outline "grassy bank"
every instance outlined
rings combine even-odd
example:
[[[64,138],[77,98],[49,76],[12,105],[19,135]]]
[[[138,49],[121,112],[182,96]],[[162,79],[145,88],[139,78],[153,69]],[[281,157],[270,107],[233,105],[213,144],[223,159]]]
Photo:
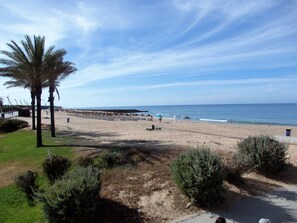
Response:
[[[29,206],[25,197],[24,194],[17,190],[13,182],[13,177],[26,170],[33,170],[42,175],[41,164],[48,154],[48,150],[53,154],[59,154],[71,158],[73,155],[71,148],[67,147],[59,146],[55,140],[50,137],[48,132],[44,132],[44,144],[48,146],[40,148],[35,147],[36,141],[35,133],[31,131],[22,130],[14,132],[0,135],[0,177],[1,181],[0,186],[0,223],[25,222],[44,222],[44,220],[41,207],[39,205],[32,207]],[[42,178],[40,182],[44,181]]]

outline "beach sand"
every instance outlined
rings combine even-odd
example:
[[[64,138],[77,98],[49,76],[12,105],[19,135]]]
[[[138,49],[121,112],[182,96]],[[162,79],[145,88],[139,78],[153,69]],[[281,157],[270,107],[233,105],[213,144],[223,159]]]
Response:
[[[227,157],[234,151],[237,144],[240,140],[252,135],[268,135],[289,142],[288,158],[290,163],[297,166],[297,127],[281,126],[253,125],[218,123],[195,122],[188,120],[183,120],[163,119],[161,123],[156,119],[152,120],[126,121],[114,120],[112,121],[77,117],[64,111],[57,111],[55,115],[56,127],[58,136],[63,134],[74,135],[79,138],[90,140],[91,144],[87,147],[79,148],[79,145],[74,145],[77,149],[82,151],[86,150],[91,151],[100,149],[111,145],[144,147],[151,149],[173,149],[183,150],[200,145],[206,146]],[[108,185],[103,185],[102,196],[122,203],[137,209],[146,214],[146,220],[143,222],[170,222],[183,216],[199,212],[197,209],[185,208],[187,200],[179,195],[177,199],[175,194],[180,194],[171,181],[170,172],[168,168],[169,164],[159,166],[169,172],[159,178],[162,169],[158,174],[158,167],[149,167],[141,172],[142,167],[137,168],[130,174],[128,169],[118,173],[112,173],[104,178],[109,180]],[[286,188],[291,184],[297,183],[296,179],[278,181],[266,178],[253,173],[245,176],[247,183],[247,187],[256,187],[257,192],[264,193],[271,187],[276,187]],[[228,185],[228,207],[232,207],[235,202],[240,202],[243,197],[250,196],[243,189]],[[194,221],[190,218],[181,220],[176,220],[175,222],[214,222],[214,215],[200,215],[194,217]],[[49,114],[44,111],[42,113],[42,122],[45,126],[50,124]],[[287,128],[291,129],[291,137],[286,137],[285,134]],[[162,130],[147,131],[146,128],[152,128],[152,125]],[[183,206],[181,209],[177,208],[176,201],[180,202],[179,206]],[[30,118],[20,118],[30,123]],[[290,205],[297,206],[295,203],[290,201]],[[246,219],[241,222],[250,222]],[[135,188],[138,188],[138,195]],[[143,178],[141,182],[139,178]],[[242,216],[238,212],[237,215]]]
[[[239,124],[197,122],[186,120],[163,119],[161,124],[157,118],[152,121],[146,121],[142,120],[136,121],[122,121],[118,120],[110,121],[106,120],[92,119],[76,117],[63,111],[55,112],[56,127],[57,131],[70,131],[84,134],[101,143],[124,142],[154,142],[164,146],[170,146],[182,148],[194,147],[198,145],[204,145],[213,149],[226,151],[231,150],[233,151],[239,141],[242,139],[252,135],[266,135],[286,140],[289,144],[289,157],[291,162],[297,164],[297,127],[287,126],[250,125]],[[42,123],[49,125],[50,123],[49,115],[43,112],[43,116]],[[152,128],[152,124],[157,128],[161,128],[161,130],[149,131],[145,129]],[[291,137],[286,137],[285,134],[287,128],[291,129]],[[22,118],[30,123],[30,118]],[[69,123],[66,121],[69,117]]]

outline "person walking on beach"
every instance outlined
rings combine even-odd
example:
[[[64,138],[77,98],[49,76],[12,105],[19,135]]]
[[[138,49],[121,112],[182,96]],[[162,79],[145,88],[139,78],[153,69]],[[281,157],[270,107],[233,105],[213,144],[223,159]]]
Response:
[[[162,115],[160,115],[159,120],[160,124],[162,121]]]

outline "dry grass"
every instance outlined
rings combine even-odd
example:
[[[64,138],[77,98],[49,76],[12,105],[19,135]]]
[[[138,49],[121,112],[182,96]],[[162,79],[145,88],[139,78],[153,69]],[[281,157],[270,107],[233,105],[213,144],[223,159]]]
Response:
[[[27,171],[28,167],[23,164],[17,163],[18,162],[13,162],[6,165],[1,165],[0,168],[0,180],[1,178],[0,184],[0,188],[3,187],[7,186],[13,183],[14,182],[14,178],[23,172]]]

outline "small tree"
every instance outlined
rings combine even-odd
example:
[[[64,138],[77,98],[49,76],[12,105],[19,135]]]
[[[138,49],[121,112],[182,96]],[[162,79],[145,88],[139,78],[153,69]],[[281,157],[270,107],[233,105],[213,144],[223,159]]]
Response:
[[[57,86],[59,86],[59,83],[71,74],[75,72],[77,70],[76,69],[73,63],[67,61],[63,61],[66,54],[66,50],[62,49],[54,51],[53,51],[46,55],[47,67],[48,72],[47,73],[47,78],[48,80],[46,84],[47,85],[49,86],[49,98],[50,106],[51,128],[51,136],[55,138],[55,127],[54,108],[54,92],[57,91],[59,98],[59,93],[57,90]]]
[[[2,111],[3,101],[4,101],[2,97],[0,97],[0,118],[2,118]]]

